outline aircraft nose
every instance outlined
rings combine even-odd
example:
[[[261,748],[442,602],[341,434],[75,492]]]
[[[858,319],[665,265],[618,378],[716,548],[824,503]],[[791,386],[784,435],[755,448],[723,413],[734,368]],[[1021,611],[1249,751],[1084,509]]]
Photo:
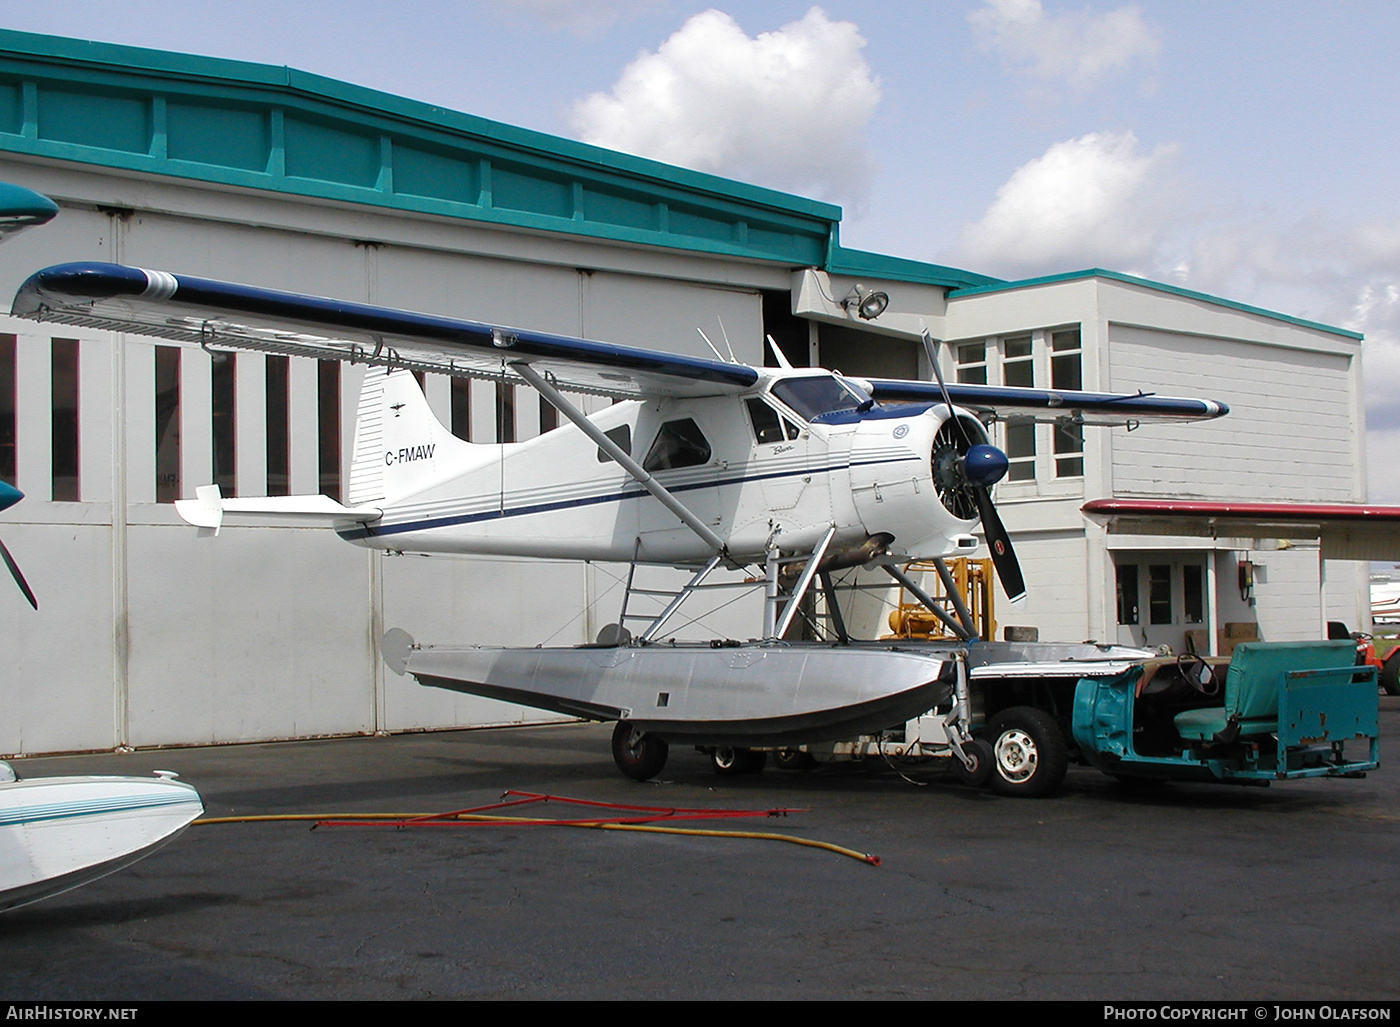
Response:
[[[969,483],[977,487],[989,487],[999,481],[1005,474],[1008,468],[1009,462],[1004,452],[994,446],[986,444],[970,446],[962,460],[964,474]]]
[[[23,498],[23,493],[13,486],[0,479],[0,510],[4,510],[15,504]]]

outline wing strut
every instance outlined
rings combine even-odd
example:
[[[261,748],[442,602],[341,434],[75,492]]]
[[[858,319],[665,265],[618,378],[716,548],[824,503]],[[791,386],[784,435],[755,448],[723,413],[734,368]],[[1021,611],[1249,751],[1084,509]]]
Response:
[[[625,451],[621,448],[525,361],[517,361],[508,365],[532,386],[633,477],[640,484],[719,555],[726,555],[726,543],[706,524],[694,514]]]

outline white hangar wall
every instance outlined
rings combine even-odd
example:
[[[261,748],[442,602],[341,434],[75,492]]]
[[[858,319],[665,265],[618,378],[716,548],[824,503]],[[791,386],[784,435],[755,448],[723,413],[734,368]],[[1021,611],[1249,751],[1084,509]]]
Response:
[[[388,626],[405,626],[420,638],[501,644],[586,642],[615,610],[589,611],[592,598],[613,588],[580,565],[484,559],[383,558],[314,529],[230,524],[218,540],[201,539],[156,497],[156,341],[3,319],[0,330],[17,336],[17,484],[28,496],[8,517],[4,533],[41,597],[38,613],[5,619],[0,635],[13,666],[0,752],[11,753],[233,741],[539,720],[539,712],[423,687],[383,671],[376,638]],[[479,231],[443,232],[443,225],[274,199],[209,195],[186,187],[0,161],[0,177],[54,196],[62,206],[57,221],[0,249],[0,287],[10,294],[36,268],[70,260],[107,260],[571,334],[704,353],[696,328],[723,325],[742,360],[761,361],[761,286],[786,283],[786,273],[679,254],[640,255],[619,246],[563,244],[551,250],[534,238]],[[79,338],[79,501],[52,501],[51,354],[53,338]],[[214,478],[210,358],[196,349],[180,349],[180,494]],[[237,355],[235,491],[263,495],[268,486],[265,357]],[[290,364],[290,491],[319,492],[317,367],[295,358]],[[470,433],[475,442],[497,441],[496,386],[472,382]],[[360,371],[347,364],[340,370],[340,474],[348,468]],[[540,432],[538,397],[522,388],[511,419],[517,439]],[[440,417],[452,423],[448,380],[431,376],[425,387]]]

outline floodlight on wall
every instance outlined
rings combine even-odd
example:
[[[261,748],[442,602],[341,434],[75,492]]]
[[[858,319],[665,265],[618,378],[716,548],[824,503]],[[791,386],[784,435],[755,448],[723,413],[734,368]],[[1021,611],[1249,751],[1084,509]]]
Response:
[[[840,303],[849,315],[853,306],[857,315],[864,320],[872,320],[879,317],[889,305],[889,296],[881,291],[869,291],[857,283]]]

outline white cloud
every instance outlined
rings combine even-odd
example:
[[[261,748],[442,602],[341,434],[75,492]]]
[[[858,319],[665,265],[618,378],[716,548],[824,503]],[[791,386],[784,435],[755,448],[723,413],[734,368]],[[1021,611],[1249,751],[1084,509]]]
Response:
[[[1154,59],[1159,49],[1160,39],[1136,6],[1126,6],[1098,14],[1086,10],[1055,15],[1047,14],[1039,0],[987,0],[985,6],[971,12],[967,18],[984,48],[999,54],[1007,66],[1045,85],[1065,85],[1077,92],[1087,92],[1103,79],[1124,72],[1134,61]]]
[[[1020,167],[998,191],[994,202],[980,222],[965,229],[958,247],[958,258],[981,272],[1023,275],[1098,266],[1122,269],[1154,257],[1163,245],[1167,229],[1172,225],[1170,195],[1174,192],[1165,174],[1176,147],[1166,144],[1144,154],[1132,132],[1091,134],[1054,144],[1044,154]]]
[[[953,262],[981,272],[1016,278],[1100,265],[1365,334],[1362,352],[1367,428],[1369,501],[1400,505],[1400,219],[1388,218],[1346,225],[1319,213],[1285,214],[1265,209],[1232,214],[1193,200],[1171,161],[1176,147],[1164,146],[1145,154],[1131,133],[1097,133],[1058,143],[1011,174],[981,221],[965,229]]]
[[[880,89],[861,53],[865,42],[854,23],[831,20],[815,6],[800,20],[751,38],[725,13],[711,9],[691,18],[653,53],[643,53],[627,66],[610,92],[593,94],[578,102],[571,118],[576,133],[589,143],[787,190],[812,192],[826,199],[860,202],[872,171],[863,132],[879,101]]]

